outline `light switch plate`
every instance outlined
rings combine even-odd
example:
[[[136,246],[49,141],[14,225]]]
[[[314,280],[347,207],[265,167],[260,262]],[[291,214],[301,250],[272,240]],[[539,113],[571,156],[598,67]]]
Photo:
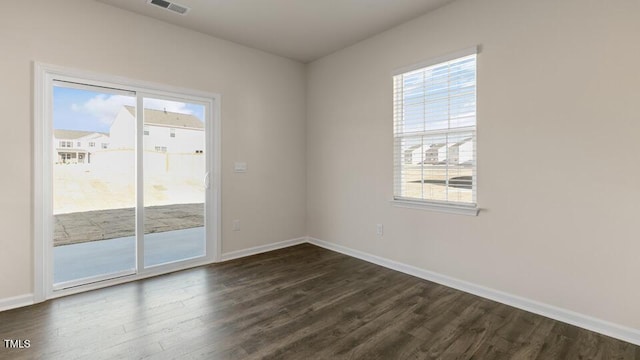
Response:
[[[237,173],[242,173],[247,172],[247,163],[245,162],[235,162],[234,167],[234,171]]]

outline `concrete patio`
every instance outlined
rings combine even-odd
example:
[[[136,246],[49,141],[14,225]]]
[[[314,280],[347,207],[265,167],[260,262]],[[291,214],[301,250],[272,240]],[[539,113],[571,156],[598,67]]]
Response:
[[[135,235],[135,213],[134,208],[101,210],[69,213],[54,215],[55,222],[54,235],[54,246],[58,246],[133,236]],[[146,207],[144,211],[145,223],[145,234],[156,233],[200,227],[204,226],[204,203],[178,204]]]
[[[98,276],[112,274],[135,269],[135,236],[129,236],[99,241],[93,241],[54,247],[54,284]],[[145,235],[144,244],[145,248],[144,259],[145,267],[201,256],[205,254],[205,228],[201,226],[192,228],[155,233]]]

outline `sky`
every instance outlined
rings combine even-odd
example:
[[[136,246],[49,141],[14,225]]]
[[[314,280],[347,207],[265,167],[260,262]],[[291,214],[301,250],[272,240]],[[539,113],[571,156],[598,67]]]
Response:
[[[91,131],[108,133],[111,124],[123,105],[135,105],[135,96],[116,95],[85,90],[54,86],[53,97],[53,120],[55,129]],[[145,108],[188,114],[192,114],[204,122],[204,106],[195,104],[155,99],[145,98],[144,104]]]

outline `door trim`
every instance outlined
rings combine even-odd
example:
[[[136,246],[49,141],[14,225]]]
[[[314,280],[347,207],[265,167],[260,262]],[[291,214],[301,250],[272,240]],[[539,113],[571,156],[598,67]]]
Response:
[[[188,89],[69,68],[34,61],[33,128],[33,215],[33,238],[34,302],[40,302],[52,298],[95,289],[189,268],[208,264],[219,261],[221,250],[221,94]],[[182,94],[190,99],[209,104],[210,114],[207,118],[205,128],[209,134],[206,138],[206,148],[210,156],[207,160],[211,178],[211,189],[206,192],[205,208],[210,226],[206,226],[207,256],[145,269],[139,266],[138,274],[83,285],[53,292],[52,236],[53,232],[52,201],[52,162],[50,158],[52,146],[52,122],[49,117],[52,109],[52,85],[54,80],[71,81],[108,88],[122,88],[144,94],[173,97],[177,94]],[[142,136],[142,130],[138,129],[138,134]]]

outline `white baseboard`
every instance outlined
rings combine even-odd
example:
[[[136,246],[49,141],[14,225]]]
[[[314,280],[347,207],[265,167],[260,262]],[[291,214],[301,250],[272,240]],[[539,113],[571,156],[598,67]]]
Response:
[[[543,316],[589,330],[638,345],[640,345],[640,330],[609,322],[589,316],[522,297],[471,283],[434,272],[422,269],[346,247],[314,238],[309,237],[307,241],[312,244],[388,268],[469,293]]]
[[[278,242],[235,251],[224,253],[220,256],[220,261],[226,261],[240,258],[262,253],[275,250],[297,245],[302,244],[307,242],[307,237],[302,237]]]
[[[30,305],[34,304],[34,298],[33,294],[26,294],[7,298],[0,299],[0,312],[3,311],[21,307]]]

